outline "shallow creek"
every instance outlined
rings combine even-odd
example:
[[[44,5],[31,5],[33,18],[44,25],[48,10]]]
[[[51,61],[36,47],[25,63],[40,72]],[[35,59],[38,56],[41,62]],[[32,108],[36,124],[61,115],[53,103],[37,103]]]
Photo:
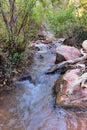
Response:
[[[16,83],[16,87],[13,91],[7,92],[4,93],[0,95],[0,130],[86,130],[87,128],[87,111],[81,111],[69,109],[67,110],[60,107],[58,108],[54,108],[54,105],[55,97],[53,94],[53,86],[55,82],[58,78],[59,74],[57,73],[50,75],[46,75],[45,72],[54,64],[55,58],[56,57],[55,54],[56,42],[51,43],[53,44],[47,45],[41,44],[37,44],[37,48],[38,46],[40,50],[35,52],[34,61],[27,71],[24,75],[31,75],[33,83],[28,80],[22,81],[17,81]]]

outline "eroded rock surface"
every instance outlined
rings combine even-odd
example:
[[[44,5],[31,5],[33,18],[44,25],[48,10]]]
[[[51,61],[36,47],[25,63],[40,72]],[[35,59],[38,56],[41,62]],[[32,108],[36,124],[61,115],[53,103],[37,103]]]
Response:
[[[80,51],[76,48],[74,47],[63,45],[61,45],[57,47],[56,52],[56,59],[55,63],[57,64],[61,62],[66,60],[70,60],[80,57],[81,55]]]
[[[75,79],[79,77],[80,73],[80,69],[71,69],[73,70],[69,70],[55,82],[54,89],[56,93],[56,98],[55,105],[57,105],[65,107],[72,107],[83,108],[87,108],[87,88],[82,88],[80,85],[76,86],[73,92],[73,94],[68,97],[66,95],[67,90],[75,80]]]

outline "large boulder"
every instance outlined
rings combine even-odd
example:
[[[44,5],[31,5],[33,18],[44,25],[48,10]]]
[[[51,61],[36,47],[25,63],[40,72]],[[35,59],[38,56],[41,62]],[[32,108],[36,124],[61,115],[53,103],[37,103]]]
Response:
[[[83,108],[87,108],[87,89],[86,87],[84,88],[79,85],[75,87],[75,88],[72,95],[68,96],[70,97],[66,96],[67,89],[72,85],[72,84],[75,80],[75,79],[79,77],[80,69],[71,69],[73,70],[69,70],[55,82],[54,88],[56,95],[55,105],[66,107],[70,107]]]
[[[56,52],[56,59],[55,63],[57,64],[63,61],[70,60],[77,58],[81,56],[81,54],[79,50],[77,48],[65,45],[61,45],[57,47]]]

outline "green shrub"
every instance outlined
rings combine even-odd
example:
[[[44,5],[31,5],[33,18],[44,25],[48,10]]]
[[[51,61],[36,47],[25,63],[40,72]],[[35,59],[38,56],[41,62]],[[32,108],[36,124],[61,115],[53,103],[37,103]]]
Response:
[[[79,28],[79,24],[77,19],[74,13],[73,12],[74,9],[73,8],[69,8],[65,10],[61,10],[61,9],[57,11],[53,10],[52,10],[50,14],[50,11],[48,17],[50,26],[53,30],[55,34],[56,37],[66,36],[67,35],[71,35],[76,28]]]

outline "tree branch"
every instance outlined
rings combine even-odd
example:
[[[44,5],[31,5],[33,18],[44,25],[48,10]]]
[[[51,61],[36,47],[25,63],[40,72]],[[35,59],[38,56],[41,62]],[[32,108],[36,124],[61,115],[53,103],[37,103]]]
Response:
[[[9,26],[9,25],[5,14],[2,8],[2,3],[0,1],[0,5],[2,17],[4,22],[9,35],[10,37]]]
[[[62,62],[56,65],[55,65],[46,72],[46,74],[50,74],[55,72],[57,70],[61,69],[65,67],[69,67],[69,66],[79,62],[87,59],[87,54],[85,52],[85,55],[79,58],[77,58],[75,59]]]
[[[83,76],[78,77],[68,89],[66,93],[67,96],[71,95],[73,92],[74,88],[78,85],[80,85],[80,83],[85,82],[87,79],[87,72],[83,74],[81,75]]]
[[[12,26],[12,25],[14,21],[14,14],[15,4],[15,0],[9,0],[10,6],[10,22],[9,22],[11,26]]]

